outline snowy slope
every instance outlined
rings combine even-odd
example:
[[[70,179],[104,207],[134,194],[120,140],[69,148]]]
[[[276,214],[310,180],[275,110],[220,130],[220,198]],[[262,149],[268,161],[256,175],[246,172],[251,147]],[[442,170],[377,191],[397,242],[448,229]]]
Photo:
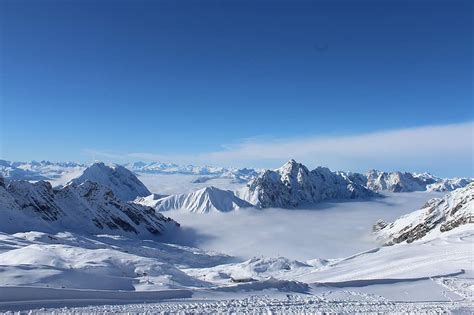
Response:
[[[211,186],[186,194],[174,195],[159,199],[155,201],[154,208],[158,211],[166,211],[176,209],[183,209],[190,212],[198,213],[221,212],[227,212],[241,208],[252,207],[251,204],[235,196],[233,192],[219,189],[215,187]]]
[[[156,207],[158,200],[162,199],[163,198],[168,197],[168,195],[164,195],[154,194],[154,193],[150,195],[145,197],[137,197],[133,202],[137,204],[140,204],[145,206],[154,207],[152,208]]]
[[[14,232],[34,230],[47,232],[58,231],[75,231],[81,233],[106,233],[127,235],[131,237],[155,237],[160,234],[171,233],[177,229],[178,223],[155,212],[153,208],[148,207],[129,202],[124,202],[117,198],[109,188],[97,183],[86,181],[81,184],[70,184],[62,188],[53,189],[49,182],[43,181],[32,183],[25,181],[12,181],[7,185],[3,184],[3,178],[0,187],[0,211],[2,219],[0,223],[0,231],[14,233]]]
[[[207,283],[194,278],[179,270],[177,266],[186,267],[208,267],[230,262],[231,258],[225,255],[203,251],[193,248],[144,240],[135,240],[124,237],[107,235],[89,236],[67,232],[62,232],[55,234],[36,232],[17,233],[12,235],[0,232],[0,262],[1,268],[0,286],[19,286],[79,289],[114,290],[136,291],[203,287]]]
[[[253,204],[258,207],[264,208],[271,207],[292,208],[305,204],[310,204],[332,199],[349,199],[364,198],[376,195],[375,194],[359,184],[337,173],[332,172],[327,168],[319,167],[310,171],[303,165],[293,160],[291,160],[280,168],[273,171],[268,170],[253,180],[244,188],[237,192],[237,196]]]
[[[430,200],[420,209],[408,214],[389,224],[385,224],[382,222],[378,222],[376,230],[376,234],[378,238],[388,245],[404,242],[412,242],[416,240],[436,237],[439,234],[453,229],[465,224],[474,223],[474,182],[467,186],[456,190],[448,194],[442,198],[434,198]]]
[[[114,164],[115,165],[108,166],[101,162],[97,162],[86,168],[80,176],[71,180],[69,183],[80,184],[88,180],[94,182],[98,183],[110,188],[119,199],[127,201],[133,200],[138,197],[143,197],[151,194],[149,190],[145,186],[131,171],[122,166]]]

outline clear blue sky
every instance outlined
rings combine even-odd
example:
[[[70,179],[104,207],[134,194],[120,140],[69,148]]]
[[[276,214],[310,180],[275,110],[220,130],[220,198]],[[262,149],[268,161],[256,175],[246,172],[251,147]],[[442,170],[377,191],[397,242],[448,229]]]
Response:
[[[224,145],[255,137],[284,138],[350,135],[411,127],[469,122],[473,120],[473,8],[469,1],[330,1],[314,2],[274,1],[203,1],[60,1],[5,1],[0,1],[1,39],[1,157],[13,160],[87,160],[86,149],[124,154],[134,152],[183,155],[217,151]]]

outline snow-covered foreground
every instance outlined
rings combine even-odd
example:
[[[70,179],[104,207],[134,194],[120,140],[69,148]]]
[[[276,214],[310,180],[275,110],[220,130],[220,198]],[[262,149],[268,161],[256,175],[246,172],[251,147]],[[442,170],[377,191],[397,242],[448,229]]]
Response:
[[[109,312],[182,312],[186,313],[205,312],[272,312],[284,314],[294,312],[435,312],[456,311],[469,313],[473,311],[473,250],[474,232],[469,224],[431,241],[420,241],[372,250],[341,259],[300,261],[294,261],[284,258],[253,259],[236,263],[231,257],[184,247],[147,241],[131,241],[123,238],[104,236],[86,238],[68,233],[53,235],[37,233],[2,234],[0,238],[1,249],[0,262],[2,273],[0,292],[0,311],[34,310],[38,312],[85,313]]]
[[[0,235],[0,310],[28,310],[35,309],[39,312],[152,312],[274,312],[278,313],[301,312],[412,312],[473,311],[474,265],[474,229],[468,224],[429,240],[373,249],[347,257],[327,260],[315,258],[304,262],[281,257],[243,260],[194,248],[143,240],[131,240],[124,237],[102,235],[86,237],[69,233],[48,234],[35,232]]]
[[[378,246],[371,234],[373,224],[381,218],[388,222],[392,221],[402,215],[419,208],[430,198],[442,196],[442,193],[413,192],[414,193],[385,193],[385,198],[373,199],[369,201],[329,202],[319,204],[310,209],[261,209],[242,209],[238,211],[229,213],[211,213],[204,215],[195,214],[184,211],[169,211],[165,214],[181,223],[183,228],[191,228],[193,236],[198,235],[201,237],[192,238],[192,245],[200,248],[222,252],[247,259],[256,256],[281,256],[304,260],[315,258],[328,258],[343,257]]]

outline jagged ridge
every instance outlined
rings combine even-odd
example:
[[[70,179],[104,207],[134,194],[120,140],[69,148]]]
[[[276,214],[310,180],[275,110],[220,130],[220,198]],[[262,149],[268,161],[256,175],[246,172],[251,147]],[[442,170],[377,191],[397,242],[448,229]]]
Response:
[[[12,232],[31,230],[50,232],[66,230],[92,234],[103,233],[153,237],[168,231],[170,232],[179,226],[176,222],[155,212],[153,208],[123,201],[116,197],[111,189],[98,183],[87,181],[80,184],[72,183],[62,188],[53,189],[49,182],[43,181],[32,183],[25,181],[11,181],[7,186],[1,177],[0,186],[0,211],[2,218],[0,225],[0,230]]]
[[[303,165],[293,160],[291,160],[280,168],[273,171],[269,170],[265,171],[262,175],[251,181],[245,188],[238,191],[236,195],[260,208],[274,207],[291,208],[306,204],[316,203],[324,200],[337,199],[349,199],[364,198],[376,195],[361,185],[337,173],[331,172],[328,168],[320,167],[310,171]]]
[[[470,223],[474,223],[474,182],[467,186],[456,190],[448,194],[442,198],[434,198],[430,200],[420,209],[401,217],[393,223],[388,224],[382,221],[377,222],[374,228],[377,238],[387,245],[392,245],[398,243],[407,242],[409,243],[423,238],[430,234],[442,233],[453,229],[459,226]]]

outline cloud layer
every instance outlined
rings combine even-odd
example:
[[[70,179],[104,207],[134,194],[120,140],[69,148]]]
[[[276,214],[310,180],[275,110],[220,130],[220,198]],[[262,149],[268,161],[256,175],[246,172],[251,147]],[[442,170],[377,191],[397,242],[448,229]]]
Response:
[[[221,150],[190,155],[166,155],[147,153],[128,153],[119,157],[132,160],[169,161],[182,163],[240,166],[267,167],[276,167],[287,160],[293,158],[311,166],[323,165],[335,169],[361,171],[370,168],[378,168],[390,170],[426,170],[453,175],[461,172],[465,175],[471,176],[473,172],[473,140],[474,122],[456,124],[418,127],[376,132],[355,135],[261,140],[263,139],[246,140],[230,146],[223,146]],[[114,156],[109,153],[98,152],[94,151],[95,155],[110,158]]]

